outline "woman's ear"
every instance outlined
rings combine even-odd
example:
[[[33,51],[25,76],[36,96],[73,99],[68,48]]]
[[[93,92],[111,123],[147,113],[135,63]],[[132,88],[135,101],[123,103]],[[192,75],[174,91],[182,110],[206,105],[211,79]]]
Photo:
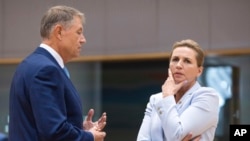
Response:
[[[204,66],[200,66],[198,69],[198,72],[197,77],[199,77],[202,73],[204,68],[202,67]]]

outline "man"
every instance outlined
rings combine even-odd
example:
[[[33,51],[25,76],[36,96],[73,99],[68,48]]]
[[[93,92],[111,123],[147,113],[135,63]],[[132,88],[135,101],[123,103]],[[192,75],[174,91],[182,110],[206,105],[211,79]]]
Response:
[[[65,6],[54,6],[46,12],[41,21],[40,33],[42,38],[42,42],[36,50],[22,61],[17,68],[12,81],[10,92],[10,112],[9,135],[9,140],[14,141],[103,141],[107,133],[101,130],[106,126],[106,113],[104,113],[97,122],[91,122],[94,112],[91,108],[86,119],[83,124],[82,111],[82,107],[79,95],[68,76],[64,71],[65,64],[74,58],[80,55],[81,47],[86,41],[83,33],[84,31],[83,25],[85,21],[84,14],[74,8]]]

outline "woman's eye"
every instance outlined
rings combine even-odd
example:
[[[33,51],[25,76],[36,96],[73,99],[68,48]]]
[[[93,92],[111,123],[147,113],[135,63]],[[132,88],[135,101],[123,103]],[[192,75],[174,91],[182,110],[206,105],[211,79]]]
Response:
[[[178,58],[173,58],[172,61],[175,62],[179,60]]]
[[[184,60],[184,62],[188,63],[192,63],[191,62],[190,60]]]

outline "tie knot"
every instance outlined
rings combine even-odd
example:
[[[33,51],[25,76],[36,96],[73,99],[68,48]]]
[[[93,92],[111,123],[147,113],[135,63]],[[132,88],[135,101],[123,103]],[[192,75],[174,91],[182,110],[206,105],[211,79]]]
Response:
[[[70,75],[68,70],[65,66],[63,69],[65,73],[68,77],[69,79],[70,77]]]

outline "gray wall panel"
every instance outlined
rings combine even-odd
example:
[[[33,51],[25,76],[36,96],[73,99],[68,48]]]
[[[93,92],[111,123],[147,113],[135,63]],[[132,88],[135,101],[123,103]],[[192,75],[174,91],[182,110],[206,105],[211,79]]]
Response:
[[[5,5],[4,12],[4,36],[4,44],[3,48],[4,52],[4,57],[13,57],[11,58],[23,57],[27,55],[29,53],[34,50],[34,48],[38,46],[40,42],[40,34],[39,29],[40,21],[41,17],[44,12],[51,4],[52,3],[47,3],[44,1],[32,1],[28,0],[16,1],[12,1],[4,0]]]
[[[212,25],[211,32],[211,45],[212,49],[220,49],[239,48],[250,48],[250,15],[249,17],[250,11],[250,1],[248,0],[224,0],[216,1],[218,0],[213,0],[212,2],[211,13],[211,21]]]
[[[105,48],[105,53],[110,55],[115,54],[133,54],[138,53],[153,52],[157,51],[157,38],[156,34],[157,30],[157,24],[156,1],[135,0],[137,1],[131,0],[123,1],[111,0],[107,0],[107,18],[106,20],[107,24],[105,32],[107,46]]]
[[[180,40],[189,38],[192,39],[196,40],[203,48],[208,49],[209,47],[209,21],[208,12],[209,4],[208,2],[204,0],[200,1],[195,0],[181,1],[172,1],[160,0],[159,7],[159,45],[162,50],[165,50],[170,51],[173,43]]]
[[[125,54],[152,53],[156,53],[169,51],[172,45],[175,41],[187,38],[191,38],[195,40],[199,43],[206,49],[220,49],[244,47],[250,47],[250,19],[248,15],[249,11],[250,1],[246,0],[235,1],[231,0],[215,1],[206,0],[200,1],[195,0],[185,1],[172,1],[160,0],[154,1],[136,0],[138,1],[130,0],[126,1],[118,0],[84,0],[80,1],[74,0],[69,1],[65,0],[60,0],[50,1],[52,0],[36,1],[27,0],[19,1],[15,0],[11,1],[3,0],[0,3],[2,7],[0,16],[1,22],[0,27],[1,35],[0,53],[2,58],[14,58],[23,57],[32,51],[40,42],[39,27],[41,16],[50,6],[57,5],[67,5],[75,7],[82,11],[86,14],[87,22],[85,32],[87,43],[83,49],[82,55],[102,55]]]
[[[4,9],[3,2],[4,1],[0,0],[0,58],[4,57],[3,56],[3,22],[4,22],[3,18],[4,14]]]

